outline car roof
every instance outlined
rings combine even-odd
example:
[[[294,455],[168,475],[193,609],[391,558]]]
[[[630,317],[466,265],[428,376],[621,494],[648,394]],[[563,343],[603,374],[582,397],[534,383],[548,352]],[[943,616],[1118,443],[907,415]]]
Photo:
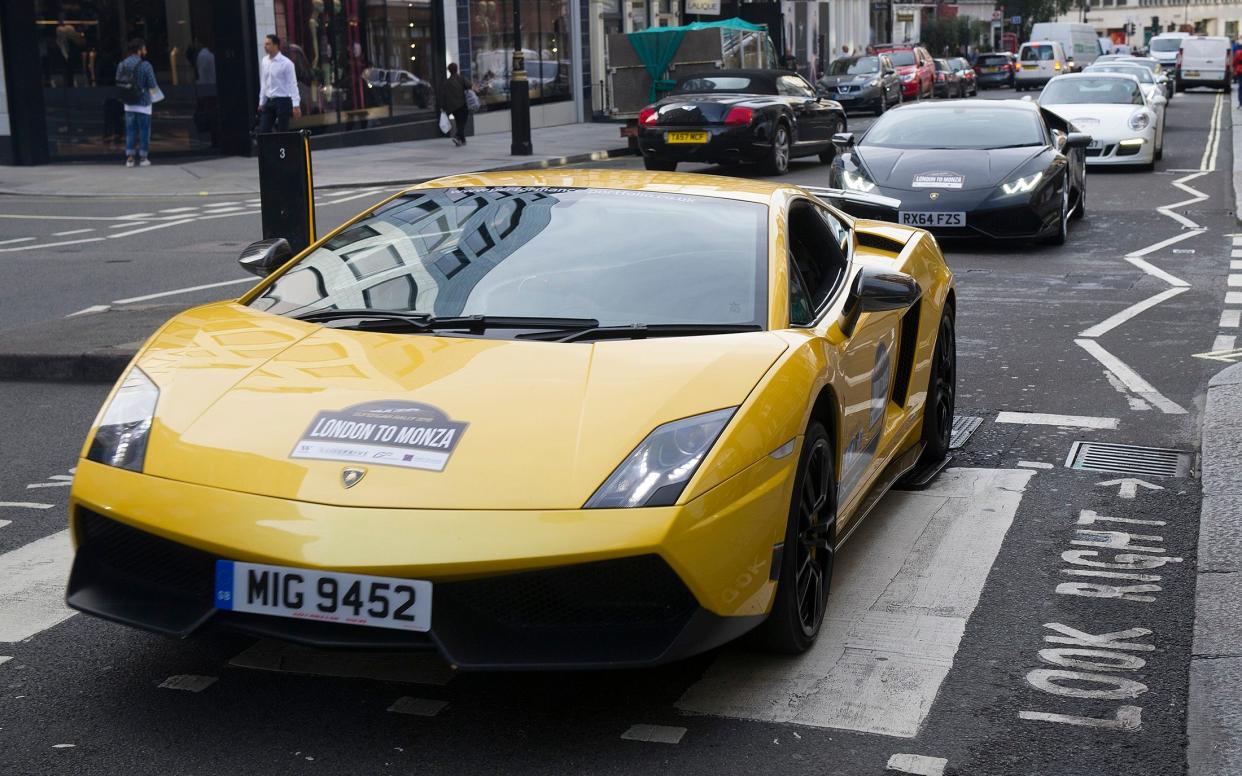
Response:
[[[933,110],[943,108],[947,108],[955,110],[982,110],[996,108],[1038,111],[1038,106],[1035,102],[1016,99],[1008,99],[992,100],[933,101],[922,101],[907,103],[900,107],[901,111],[926,110]]]
[[[589,188],[681,194],[769,204],[775,199],[800,191],[794,185],[733,177],[687,173],[663,173],[634,170],[574,169],[480,173],[458,175],[441,178],[407,188],[403,193],[429,188],[526,187],[571,188]]]
[[[777,76],[790,75],[799,75],[794,72],[786,70],[770,69],[721,69],[689,74],[678,78],[679,82],[693,78],[704,77],[746,77],[759,80],[774,80]]]
[[[1066,79],[1075,80],[1085,78],[1108,78],[1123,79],[1138,82],[1138,77],[1130,74],[1122,73],[1095,71],[1089,72],[1085,72],[1065,74],[1058,76],[1051,80],[1059,80]],[[1104,63],[1107,65],[1112,63]]]

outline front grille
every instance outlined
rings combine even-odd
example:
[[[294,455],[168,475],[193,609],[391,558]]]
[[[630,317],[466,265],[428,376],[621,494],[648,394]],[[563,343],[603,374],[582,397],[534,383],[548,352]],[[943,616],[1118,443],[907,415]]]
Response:
[[[133,528],[84,508],[77,510],[77,528],[81,551],[88,553],[93,562],[112,574],[205,602],[212,601],[214,558],[208,554]]]
[[[669,624],[683,620],[696,606],[695,599],[668,565],[655,554],[636,557],[436,585],[436,606],[447,606],[511,628],[567,627],[592,628],[612,626]]]
[[[1086,149],[1086,156],[1091,157],[1104,157],[1112,155],[1116,148],[1116,144],[1109,144],[1102,147],[1091,148]]]

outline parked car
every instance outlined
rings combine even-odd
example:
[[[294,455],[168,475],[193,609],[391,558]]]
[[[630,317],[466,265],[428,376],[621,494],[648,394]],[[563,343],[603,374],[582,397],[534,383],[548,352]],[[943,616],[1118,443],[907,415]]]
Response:
[[[963,96],[976,96],[978,93],[978,84],[975,72],[966,58],[962,57],[948,59],[950,66],[954,68],[961,80]]]
[[[1231,87],[1232,44],[1229,38],[1213,36],[1195,36],[1186,38],[1181,41],[1176,68],[1176,87],[1178,91],[1201,86],[1214,88],[1229,92]]]
[[[902,100],[901,82],[888,55],[881,54],[872,56],[842,57],[832,62],[824,76],[818,80],[817,89],[820,96],[839,101],[846,110],[859,109],[874,111],[878,116],[891,106],[900,104]]]
[[[999,52],[999,53],[980,54],[976,60],[975,67],[977,86],[981,88],[996,87],[1004,87],[1013,88],[1015,84],[1015,58],[1009,53]]]
[[[1061,44],[1055,41],[1039,40],[1022,44],[1018,54],[1017,71],[1015,77],[1015,86],[1018,92],[1042,87],[1054,77],[1068,73],[1070,69],[1068,59]]]
[[[903,98],[908,100],[934,96],[935,66],[932,58],[926,49],[921,46],[905,44],[877,44],[873,47],[879,52],[888,54],[896,69],[901,81]]]
[[[946,98],[959,98],[963,96],[963,83],[960,75],[954,66],[950,64],[947,59],[934,59],[935,71],[934,96]]]

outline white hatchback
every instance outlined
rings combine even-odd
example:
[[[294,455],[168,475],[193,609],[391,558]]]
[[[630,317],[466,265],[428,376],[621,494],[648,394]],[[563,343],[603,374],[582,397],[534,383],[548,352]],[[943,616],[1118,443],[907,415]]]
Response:
[[[1144,165],[1150,170],[1161,155],[1162,134],[1159,116],[1144,93],[1137,78],[1133,75],[1117,73],[1085,72],[1060,76],[1049,82],[1038,98],[1039,105],[1059,115],[1081,132],[1091,135],[1092,141],[1087,149],[1085,160],[1089,166],[1106,165]]]
[[[1070,64],[1061,44],[1056,41],[1032,41],[1023,44],[1019,50],[1015,76],[1015,86],[1018,91],[1042,87],[1053,78],[1070,72]]]

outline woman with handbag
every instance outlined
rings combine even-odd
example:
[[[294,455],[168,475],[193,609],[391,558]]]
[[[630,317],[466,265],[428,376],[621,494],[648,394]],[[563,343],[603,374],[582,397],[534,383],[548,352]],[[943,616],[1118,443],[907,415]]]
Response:
[[[464,78],[460,75],[458,65],[454,63],[448,63],[448,70],[449,75],[441,84],[438,100],[441,111],[441,128],[444,132],[444,126],[447,116],[451,116],[454,124],[452,138],[455,145],[461,146],[466,144],[465,134],[467,121],[469,116],[466,93],[469,87]]]

